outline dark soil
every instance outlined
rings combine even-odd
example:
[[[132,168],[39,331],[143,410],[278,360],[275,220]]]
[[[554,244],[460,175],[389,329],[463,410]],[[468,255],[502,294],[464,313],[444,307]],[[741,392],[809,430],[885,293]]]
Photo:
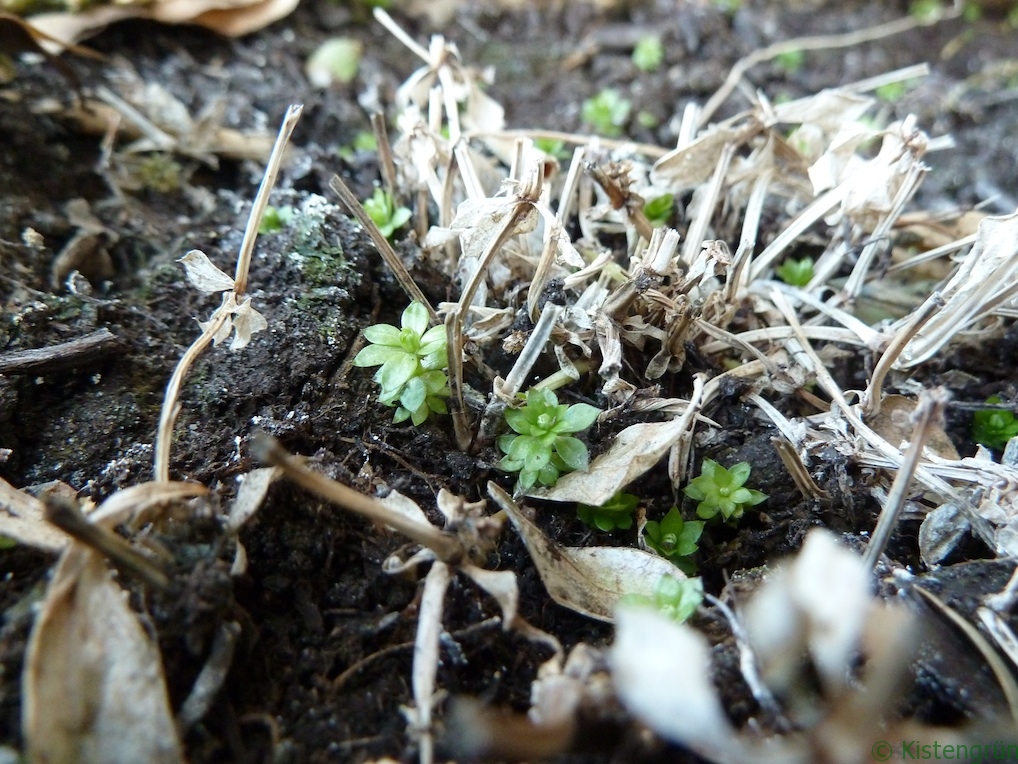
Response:
[[[172,454],[172,476],[212,487],[221,506],[235,494],[237,477],[257,466],[249,450],[252,433],[266,430],[327,474],[365,492],[392,487],[431,509],[438,488],[479,500],[489,479],[512,485],[494,466],[493,449],[470,457],[457,450],[448,422],[393,427],[390,410],[376,405],[370,374],[349,366],[362,327],[374,322],[396,323],[405,299],[365,236],[334,202],[327,179],[339,172],[363,199],[378,176],[373,153],[341,159],[337,150],[370,125],[357,94],[370,93],[365,105],[390,106],[394,89],[419,63],[382,29],[327,0],[308,0],[290,18],[237,41],[192,28],[125,22],[88,41],[107,61],[70,60],[86,95],[134,76],[163,85],[195,115],[218,101],[227,127],[273,132],[288,103],[306,104],[273,204],[300,208],[302,224],[260,237],[250,280],[252,295],[272,326],[243,351],[211,350],[202,355],[185,384]],[[216,169],[186,156],[169,157],[186,180],[175,188],[115,193],[100,172],[100,139],[39,108],[44,102],[70,104],[77,95],[56,69],[21,63],[17,79],[0,92],[0,352],[54,346],[105,327],[117,337],[115,349],[63,368],[0,376],[0,476],[18,488],[61,480],[92,501],[151,478],[153,440],[166,380],[216,302],[187,285],[175,260],[198,248],[229,272],[263,168],[257,163],[222,159]],[[184,701],[221,625],[235,621],[242,628],[231,671],[210,713],[185,736],[191,762],[363,761],[383,756],[409,761],[416,755],[399,708],[410,703],[410,666],[420,587],[414,579],[383,576],[380,563],[404,542],[288,485],[278,483],[240,537],[251,565],[242,577],[229,576],[235,546],[213,520],[163,529],[160,538],[178,563],[173,595],[143,602],[160,641],[175,708]],[[580,131],[580,102],[607,86],[618,87],[661,125],[654,130],[632,122],[627,133],[636,140],[668,146],[676,140],[669,127],[688,101],[706,102],[738,58],[782,38],[860,29],[906,14],[904,3],[747,2],[732,15],[713,5],[659,1],[602,10],[580,3],[550,3],[513,13],[492,3],[466,4],[441,33],[458,44],[466,62],[497,69],[490,93],[506,107],[508,126]],[[989,6],[980,21],[953,21],[849,49],[808,53],[800,69],[760,64],[747,77],[772,98],[797,97],[925,60],[933,73],[885,109],[914,114],[930,135],[953,134],[957,148],[932,154],[920,204],[928,210],[972,207],[1009,213],[1018,207],[1018,110],[1014,29]],[[807,530],[820,524],[855,538],[872,529],[879,506],[868,490],[875,476],[834,455],[816,479],[832,498],[822,503],[802,500],[770,445],[770,435],[733,392],[707,413],[723,426],[723,437],[699,452],[720,462],[752,461],[755,483],[771,500],[739,526],[705,534],[698,562],[708,590],[718,595],[731,574],[756,568],[798,548]],[[470,694],[498,706],[526,709],[532,680],[548,652],[484,622],[499,613],[496,603],[461,578],[454,580],[446,605],[447,643],[437,683],[452,695]],[[0,553],[4,584],[0,591],[0,742],[19,749],[19,674],[31,619],[53,558],[17,547]],[[609,643],[612,629],[551,604],[518,536],[506,530],[491,566],[518,572],[523,616],[571,645]],[[960,402],[1015,395],[1013,335],[998,343],[922,368],[918,380],[932,385],[958,369],[974,375],[953,391]],[[966,691],[995,684],[967,676],[965,665],[929,661],[910,705],[931,721],[948,724],[973,712]],[[351,86],[312,90],[302,64],[324,38],[350,34],[366,42],[361,74]],[[933,583],[960,608],[1006,583],[1011,568],[973,541],[964,554],[980,575],[938,577]],[[607,736],[584,736],[596,747],[562,761],[677,760],[675,749],[649,748],[629,728],[606,725]],[[74,289],[51,275],[58,254],[77,232],[66,207],[83,198],[103,228],[74,267],[81,273]],[[719,682],[736,722],[753,714],[731,644],[718,645]],[[596,536],[571,513],[541,508],[538,522],[562,545],[590,544]],[[664,36],[666,63],[654,74],[637,71],[629,58],[634,41],[650,31]],[[650,517],[660,517],[676,500],[662,469],[637,485]],[[889,554],[919,570],[914,523],[904,525]],[[974,451],[964,409],[949,414],[949,432],[963,456]],[[836,370],[846,389],[864,385],[868,367]],[[417,267],[433,302],[450,298],[440,280]],[[618,429],[614,425],[589,437],[596,453]],[[419,41],[435,30],[399,17]],[[667,382],[676,396],[688,392],[688,373]],[[745,107],[736,93],[716,118]],[[401,252],[413,264],[416,244],[406,240]],[[631,543],[631,538],[599,536],[595,543]]]

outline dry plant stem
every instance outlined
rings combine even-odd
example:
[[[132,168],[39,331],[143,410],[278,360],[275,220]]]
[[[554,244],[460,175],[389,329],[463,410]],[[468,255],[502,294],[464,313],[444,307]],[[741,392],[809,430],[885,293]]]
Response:
[[[284,116],[277,138],[266,165],[266,169],[253,204],[238,255],[234,280],[234,291],[238,300],[245,294],[251,258],[261,222],[268,203],[270,194],[278,176],[286,146],[303,110],[303,105],[291,105]]]
[[[47,347],[10,352],[0,355],[0,374],[6,375],[23,374],[45,374],[77,367],[86,368],[118,351],[122,346],[120,340],[105,327],[94,332],[72,340]]]
[[[702,108],[699,121],[701,127],[707,124],[716,111],[738,85],[747,71],[757,65],[784,54],[799,51],[825,50],[855,46],[908,31],[919,26],[926,26],[955,17],[961,12],[956,1],[953,11],[935,14],[931,19],[918,19],[910,16],[865,29],[839,34],[810,36],[783,41],[758,50],[736,62],[724,83]]]
[[[758,662],[751,646],[743,623],[733,610],[724,602],[710,594],[705,592],[704,599],[717,608],[728,622],[739,651],[741,673],[755,700],[777,725],[782,730],[791,729],[788,720],[784,717],[779,704],[770,690],[763,681],[758,669]]]
[[[402,289],[411,300],[421,302],[427,309],[432,324],[439,323],[438,316],[430,302],[423,293],[403,264],[399,257],[377,226],[364,209],[362,204],[338,175],[333,175],[329,183],[330,187],[339,197],[350,213],[354,215],[368,234],[383,260],[393,273]]]
[[[878,249],[887,238],[891,229],[903,210],[906,203],[915,193],[926,171],[925,166],[915,160],[893,201],[890,212],[884,217],[872,232],[870,243],[865,246],[844,287],[844,292],[854,299],[860,294],[870,267]]]
[[[170,481],[169,470],[169,457],[173,427],[180,408],[178,397],[184,379],[197,358],[213,340],[229,316],[224,309],[230,295],[229,291],[223,295],[223,304],[216,310],[202,333],[182,355],[168,383],[161,408],[154,451],[155,467],[155,481],[166,482]]]
[[[908,490],[922,455],[923,448],[930,435],[935,422],[942,420],[944,407],[948,394],[942,387],[920,394],[914,416],[916,421],[910,443],[900,468],[897,472],[884,506],[881,512],[864,556],[864,564],[869,571],[873,571],[879,557],[886,547],[895,528],[906,499]]]
[[[164,590],[169,586],[170,580],[164,571],[153,561],[130,546],[128,542],[109,529],[89,521],[74,501],[56,494],[50,494],[44,497],[45,515],[46,520],[77,540],[103,555],[119,570],[137,578],[153,588]]]
[[[366,496],[347,486],[309,469],[296,457],[287,452],[276,440],[265,435],[257,444],[262,459],[273,465],[282,468],[287,478],[309,491],[347,510],[365,517],[374,522],[389,526],[413,541],[432,550],[440,561],[453,563],[464,558],[464,551],[459,541],[453,536],[432,526],[415,522],[389,508],[376,499]]]
[[[512,368],[498,389],[494,390],[490,400],[484,412],[479,429],[478,438],[480,445],[490,443],[493,439],[499,422],[506,407],[506,399],[512,399],[521,389],[526,379],[548,341],[557,320],[563,310],[562,306],[548,302],[537,323]]]
[[[443,601],[453,574],[451,566],[436,560],[427,574],[422,594],[413,654],[412,686],[417,716],[412,727],[418,736],[420,764],[431,764],[434,759],[434,741],[432,731],[432,714],[435,701],[435,682],[439,657],[439,640],[442,630]]]
[[[683,261],[688,264],[692,263],[702,247],[704,236],[720,195],[722,185],[737,147],[736,143],[727,143],[719,157],[699,210],[695,218],[690,224],[686,239],[683,247],[682,256]]]
[[[815,482],[806,468],[793,445],[784,438],[771,437],[771,441],[781,460],[791,476],[796,486],[806,500],[816,500],[828,496]]]
[[[173,427],[180,408],[178,397],[184,379],[194,361],[214,338],[230,315],[224,309],[229,300],[242,297],[246,289],[251,257],[261,221],[273,186],[277,178],[285,147],[302,112],[303,105],[291,105],[284,116],[280,130],[266,166],[266,170],[251,209],[237,260],[233,291],[224,292],[222,304],[213,314],[203,332],[192,344],[180,359],[167,386],[161,409],[154,450],[155,464],[155,480],[162,482],[169,482],[169,455]]]
[[[465,452],[469,451],[473,438],[463,393],[463,347],[461,309],[457,304],[446,316],[445,323],[447,343],[448,375],[452,405],[450,412],[453,419],[454,429],[458,449]]]
[[[176,717],[177,727],[182,732],[186,732],[205,716],[215,700],[232,665],[236,644],[241,632],[241,627],[235,620],[222,624],[214,639],[209,656],[196,679],[188,696],[182,705]]]
[[[560,141],[581,146],[586,146],[596,141],[597,145],[603,148],[614,149],[623,148],[636,154],[656,159],[665,155],[669,150],[657,145],[637,143],[623,139],[611,139],[600,136],[595,136],[548,130],[516,130],[510,129],[495,133],[486,131],[470,131],[464,134],[464,138],[481,140],[490,139],[504,140],[515,138],[543,139],[551,141]]]
[[[884,380],[900,354],[912,339],[933,315],[943,307],[945,303],[939,292],[934,292],[914,314],[912,320],[894,339],[881,356],[872,373],[871,378],[863,397],[863,419],[875,416],[880,411],[882,386]]]
[[[396,171],[384,116],[381,112],[374,112],[370,119],[378,150],[378,159],[384,188],[394,200],[398,198]]]

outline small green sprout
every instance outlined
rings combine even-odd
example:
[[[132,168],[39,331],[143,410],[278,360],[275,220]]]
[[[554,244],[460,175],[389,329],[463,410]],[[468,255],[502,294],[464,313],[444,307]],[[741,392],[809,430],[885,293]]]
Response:
[[[789,258],[785,259],[782,263],[776,270],[778,277],[787,284],[794,286],[804,287],[813,279],[814,273],[814,260],[810,257],[805,257],[801,259]]]
[[[914,0],[909,7],[909,14],[915,19],[920,22],[933,20],[938,16],[941,10],[941,3],[937,0]]]
[[[617,90],[607,87],[595,96],[584,101],[581,108],[581,113],[584,123],[590,125],[596,133],[609,137],[616,137],[622,134],[624,126],[629,117],[631,109],[631,102],[621,96]]]
[[[899,81],[887,83],[876,88],[874,92],[877,97],[881,100],[890,103],[895,103],[901,100],[907,91],[907,87],[905,82]]]
[[[652,112],[648,110],[640,110],[636,115],[636,122],[641,126],[648,129],[655,129],[660,123],[659,118]]]
[[[653,607],[667,617],[678,623],[686,621],[696,610],[703,600],[703,586],[701,578],[677,578],[663,574],[656,584],[652,595],[632,594],[624,595],[620,600],[621,605],[636,605]]]
[[[973,412],[972,438],[978,443],[996,451],[1000,451],[1004,449],[1010,439],[1018,435],[1018,421],[1012,411],[1002,409],[984,409]],[[998,404],[1002,402],[1000,396],[991,396],[985,403],[992,404]]]
[[[636,44],[632,54],[632,61],[637,68],[645,72],[654,72],[661,66],[664,56],[664,51],[661,37],[654,35],[641,38]]]
[[[577,512],[580,520],[589,526],[608,532],[616,529],[626,530],[632,527],[634,513],[640,497],[619,491],[601,506],[594,506],[583,504],[578,505]]]
[[[411,418],[414,425],[420,425],[433,413],[447,413],[446,399],[450,393],[446,371],[447,361],[445,328],[441,325],[428,328],[428,312],[424,305],[415,301],[406,308],[401,317],[401,328],[386,324],[377,324],[365,328],[363,334],[371,344],[363,348],[354,359],[354,365],[360,367],[380,366],[373,379],[381,386],[379,401],[385,405],[398,407],[393,420],[396,424]]]
[[[648,521],[644,528],[644,540],[649,547],[663,557],[669,560],[687,574],[693,572],[695,567],[689,557],[696,553],[699,539],[706,524],[702,521],[684,521],[677,508],[673,506],[661,521]]]
[[[403,226],[411,218],[411,211],[405,207],[397,207],[391,195],[382,188],[376,188],[372,197],[363,202],[365,211],[387,239],[392,237],[395,231]]]
[[[564,141],[551,138],[536,138],[534,141],[535,148],[559,160],[566,159],[570,156]]]
[[[505,455],[498,464],[499,469],[519,473],[517,491],[526,491],[539,482],[546,486],[554,485],[561,473],[576,470],[585,470],[588,464],[589,454],[585,444],[569,434],[586,430],[594,421],[601,411],[590,404],[581,403],[571,405],[559,404],[555,393],[548,388],[534,389],[518,396],[526,402],[522,408],[507,409],[504,414],[506,421],[516,434],[503,435],[498,440],[498,446]]]
[[[646,202],[643,209],[644,214],[653,227],[659,227],[667,224],[671,217],[674,207],[674,194],[667,193],[660,196],[654,197]]]
[[[779,54],[775,57],[775,64],[784,71],[793,74],[801,70],[805,60],[805,52],[800,49],[787,51]]]
[[[745,507],[757,505],[767,499],[766,495],[757,490],[744,487],[751,473],[751,465],[747,462],[741,462],[728,469],[710,459],[704,459],[699,477],[693,479],[684,491],[687,496],[699,502],[696,515],[706,520],[720,513],[725,520],[737,520],[742,517]]]
[[[295,215],[295,209],[291,206],[275,207],[270,205],[266,207],[265,211],[259,226],[259,234],[263,235],[275,233],[280,231],[292,221]]]
[[[351,143],[340,147],[337,152],[340,157],[347,161],[352,161],[358,151],[371,152],[377,151],[377,140],[373,132],[361,130],[356,133]]]

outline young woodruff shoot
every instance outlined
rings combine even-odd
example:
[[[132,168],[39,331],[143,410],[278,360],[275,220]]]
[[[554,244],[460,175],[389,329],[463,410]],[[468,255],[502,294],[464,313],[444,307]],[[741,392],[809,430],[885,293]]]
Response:
[[[450,393],[446,371],[447,361],[445,328],[441,325],[428,328],[428,312],[425,305],[414,301],[403,311],[400,328],[387,324],[377,324],[365,328],[363,334],[370,344],[362,349],[354,359],[354,365],[360,367],[380,366],[373,379],[381,386],[379,401],[385,405],[397,407],[393,422],[399,423],[409,419],[416,425],[420,425],[433,413],[447,413],[446,399]]]
[[[570,434],[586,430],[601,412],[593,406],[583,403],[570,405],[559,404],[554,391],[542,388],[530,390],[518,396],[527,403],[521,408],[505,410],[505,420],[516,434],[501,435],[497,445],[505,455],[497,466],[505,471],[519,472],[517,491],[526,491],[538,483],[547,486],[554,485],[561,473],[587,469],[589,455],[586,445]]]
[[[720,513],[725,520],[737,520],[742,517],[745,507],[754,506],[766,500],[767,496],[758,490],[746,488],[745,484],[751,474],[751,465],[747,462],[741,462],[727,469],[711,459],[704,459],[700,475],[692,480],[684,490],[685,494],[698,502],[697,515],[704,519],[710,519]]]

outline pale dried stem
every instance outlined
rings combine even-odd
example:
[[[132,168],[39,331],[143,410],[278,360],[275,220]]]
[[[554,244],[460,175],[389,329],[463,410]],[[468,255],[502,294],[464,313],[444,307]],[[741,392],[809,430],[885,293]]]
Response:
[[[394,200],[400,198],[395,167],[384,114],[375,111],[370,118],[373,133],[375,137],[378,151],[378,160],[383,182],[383,187]]]
[[[802,37],[779,42],[753,52],[736,63],[723,84],[702,109],[699,120],[700,126],[705,126],[717,110],[739,84],[747,71],[759,64],[788,53],[800,51],[822,51],[855,46],[905,32],[918,27],[926,26],[955,17],[961,12],[957,2],[953,11],[939,12],[929,19],[920,19],[910,16],[861,30],[838,34]]]
[[[276,440],[264,435],[256,445],[261,459],[282,469],[287,478],[309,491],[347,510],[380,524],[389,526],[413,541],[433,551],[439,560],[454,564],[464,558],[464,551],[459,540],[451,534],[429,525],[414,521],[390,508],[378,500],[363,494],[306,467],[301,460],[287,452]]]
[[[265,171],[251,210],[237,259],[234,281],[234,290],[238,303],[245,293],[252,254],[260,225],[272,191],[279,173],[286,146],[303,110],[303,105],[291,105],[284,116],[277,138],[267,162]]]
[[[909,324],[900,331],[886,349],[874,368],[863,399],[862,410],[864,419],[868,419],[880,412],[883,382],[904,349],[912,339],[937,311],[943,308],[945,303],[939,292],[934,292],[914,314]]]
[[[880,222],[873,231],[869,242],[864,248],[844,287],[844,292],[853,299],[859,296],[873,260],[878,250],[887,240],[891,229],[903,210],[906,203],[915,193],[927,169],[916,158],[895,197],[889,212]]]
[[[473,437],[463,392],[463,326],[460,305],[454,305],[445,318],[445,325],[447,341],[447,359],[448,375],[452,405],[450,411],[453,421],[457,447],[464,452],[469,451]]]
[[[182,355],[167,385],[161,409],[154,448],[154,466],[155,480],[162,482],[169,481],[169,459],[173,428],[180,409],[178,398],[184,379],[197,358],[213,340],[229,316],[224,309],[230,293],[225,293],[223,299],[223,303],[214,313],[202,333]]]
[[[705,233],[720,197],[721,189],[731,161],[735,153],[736,147],[735,143],[727,143],[724,148],[718,160],[696,217],[690,224],[682,253],[682,258],[687,264],[691,264],[701,249]]]
[[[402,289],[412,301],[418,301],[426,307],[432,324],[439,323],[437,314],[430,302],[423,293],[403,264],[399,257],[377,226],[367,213],[362,204],[338,175],[333,175],[329,185],[339,197],[350,213],[354,215],[368,234],[383,260],[393,273]]]

